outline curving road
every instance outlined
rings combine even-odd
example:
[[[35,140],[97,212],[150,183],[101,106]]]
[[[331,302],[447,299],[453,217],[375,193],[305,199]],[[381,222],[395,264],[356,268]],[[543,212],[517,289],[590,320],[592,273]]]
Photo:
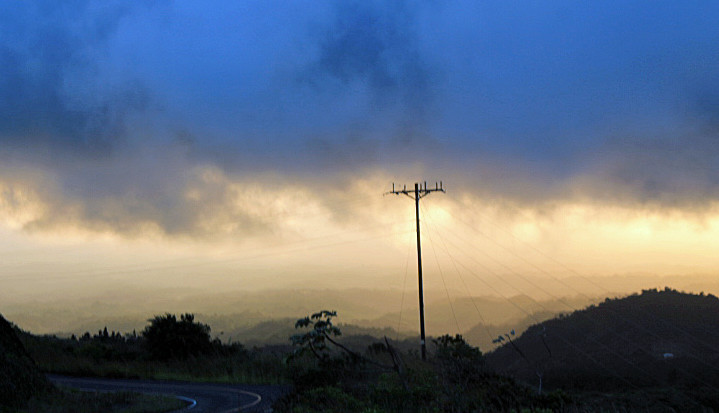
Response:
[[[143,393],[171,395],[187,401],[190,405],[181,411],[191,413],[225,413],[245,411],[262,411],[269,410],[273,401],[288,389],[283,386],[254,386],[202,383],[120,379],[80,378],[55,375],[47,375],[54,384],[89,391],[131,391]]]

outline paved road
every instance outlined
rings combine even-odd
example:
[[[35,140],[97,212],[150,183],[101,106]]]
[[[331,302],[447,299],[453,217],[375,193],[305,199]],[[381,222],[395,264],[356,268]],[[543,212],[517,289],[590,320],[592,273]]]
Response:
[[[172,395],[188,401],[190,406],[180,411],[191,413],[225,413],[245,411],[266,411],[271,405],[271,401],[287,390],[281,386],[252,386],[199,383],[144,380],[118,379],[83,378],[70,377],[54,375],[48,375],[49,380],[58,385],[93,391],[132,391],[146,393]]]

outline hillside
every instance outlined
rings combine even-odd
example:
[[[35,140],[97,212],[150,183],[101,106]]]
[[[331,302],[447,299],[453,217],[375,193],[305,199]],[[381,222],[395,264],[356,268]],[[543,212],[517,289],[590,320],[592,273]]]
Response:
[[[30,397],[40,395],[50,390],[51,386],[45,377],[40,373],[32,359],[28,355],[22,344],[19,340],[12,326],[0,314],[0,411],[16,409],[26,404]]]
[[[719,299],[713,295],[689,294],[667,288],[663,290],[649,290],[620,299],[607,299],[602,303],[531,326],[521,337],[506,336],[503,345],[487,355],[487,363],[500,373],[508,374],[536,386],[542,375],[544,387],[553,388],[596,390],[608,390],[647,387],[681,387],[695,389],[706,389],[705,393],[719,394],[719,370],[716,365],[719,360]]]

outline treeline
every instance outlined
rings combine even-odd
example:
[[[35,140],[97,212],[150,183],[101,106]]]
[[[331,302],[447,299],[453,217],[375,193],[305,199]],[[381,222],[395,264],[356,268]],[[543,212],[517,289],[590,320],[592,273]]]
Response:
[[[135,342],[142,337],[137,335],[136,330],[133,330],[132,333],[125,333],[124,335],[119,332],[112,331],[109,333],[106,325],[101,331],[100,329],[96,335],[91,335],[89,331],[86,332],[78,338],[75,334],[71,334],[70,341],[90,342],[94,341],[99,342]]]
[[[182,314],[179,318],[173,314],[168,313],[151,318],[145,329],[139,334],[134,330],[130,333],[123,334],[113,330],[109,332],[107,326],[93,335],[86,331],[79,339],[74,334],[68,340],[50,336],[42,337],[47,341],[55,341],[62,343],[62,347],[65,352],[82,356],[88,356],[97,361],[104,360],[110,361],[153,360],[167,361],[172,360],[185,360],[191,357],[197,357],[210,355],[225,356],[244,353],[245,349],[240,343],[228,344],[223,344],[218,338],[212,339],[210,334],[211,330],[209,325],[195,321],[193,313]],[[32,347],[34,343],[27,343]]]
[[[167,313],[148,320],[148,325],[140,332],[122,333],[105,328],[91,335],[88,331],[79,337],[36,336],[16,328],[17,334],[30,355],[43,372],[70,375],[121,378],[146,378],[192,380],[199,378],[215,380],[256,382],[260,381],[277,382],[282,373],[271,372],[272,377],[252,372],[253,366],[258,362],[264,362],[266,355],[254,355],[239,343],[224,344],[218,339],[211,338],[209,325],[197,322],[192,314],[175,315]]]

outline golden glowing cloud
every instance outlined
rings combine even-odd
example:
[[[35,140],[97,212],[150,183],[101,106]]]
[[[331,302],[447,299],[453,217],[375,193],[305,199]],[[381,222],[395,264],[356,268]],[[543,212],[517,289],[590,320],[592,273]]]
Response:
[[[189,171],[180,196],[168,198],[181,204],[167,204],[167,211],[145,206],[142,200],[108,196],[84,205],[82,199],[59,196],[60,190],[44,180],[41,187],[34,181],[0,180],[0,230],[5,234],[1,252],[9,256],[0,276],[19,284],[36,285],[41,273],[44,280],[64,279],[81,283],[111,281],[188,286],[207,289],[246,288],[276,288],[300,285],[335,287],[401,286],[405,272],[414,270],[414,202],[405,197],[381,196],[391,181],[385,173],[376,172],[329,187],[309,182],[282,182],[265,177],[235,177],[212,167],[199,167]],[[447,194],[434,194],[422,200],[423,245],[427,288],[486,291],[486,283],[498,283],[502,276],[560,278],[575,275],[606,275],[642,272],[662,275],[708,273],[719,267],[719,203],[698,212],[664,208],[606,204],[573,199],[531,204],[451,188]],[[24,254],[12,256],[13,244],[23,245]],[[533,293],[529,288],[516,293]]]

